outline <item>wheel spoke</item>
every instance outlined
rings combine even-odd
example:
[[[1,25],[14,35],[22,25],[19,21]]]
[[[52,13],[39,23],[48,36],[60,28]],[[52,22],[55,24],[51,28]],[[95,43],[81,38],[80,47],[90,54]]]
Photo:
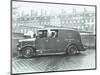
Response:
[[[27,57],[32,57],[34,54],[33,55],[34,51],[31,47],[27,47],[25,48],[24,48],[22,53],[24,57],[29,58]]]
[[[72,46],[69,46],[68,50],[68,54],[71,55],[75,55],[78,51],[77,47],[74,45],[70,45]]]

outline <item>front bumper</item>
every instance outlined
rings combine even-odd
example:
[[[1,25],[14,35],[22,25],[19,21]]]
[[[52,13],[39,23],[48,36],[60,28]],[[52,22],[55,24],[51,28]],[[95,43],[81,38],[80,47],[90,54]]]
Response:
[[[17,50],[18,57],[22,57],[22,51],[21,50]]]
[[[86,49],[83,45],[79,45],[78,47],[79,51],[86,51]]]

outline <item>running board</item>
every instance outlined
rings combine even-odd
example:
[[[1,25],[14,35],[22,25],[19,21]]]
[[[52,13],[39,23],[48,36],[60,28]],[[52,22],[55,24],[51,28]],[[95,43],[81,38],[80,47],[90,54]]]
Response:
[[[62,53],[47,53],[37,54],[40,55],[56,55],[61,54],[65,54],[65,52],[60,52]]]

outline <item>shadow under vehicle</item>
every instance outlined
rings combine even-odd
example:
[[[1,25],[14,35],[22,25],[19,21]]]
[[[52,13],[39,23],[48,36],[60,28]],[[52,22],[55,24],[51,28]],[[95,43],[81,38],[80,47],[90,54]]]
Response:
[[[30,58],[28,57],[33,57],[39,55],[48,55],[63,54],[70,55],[74,55],[78,53],[80,53],[80,51],[85,51],[85,47],[84,49],[83,45],[81,41],[81,38],[79,32],[78,32],[74,30],[58,29],[40,29],[42,30],[38,30],[37,33],[36,37],[34,38],[19,40],[18,45],[17,43],[17,47],[18,55],[23,57]]]

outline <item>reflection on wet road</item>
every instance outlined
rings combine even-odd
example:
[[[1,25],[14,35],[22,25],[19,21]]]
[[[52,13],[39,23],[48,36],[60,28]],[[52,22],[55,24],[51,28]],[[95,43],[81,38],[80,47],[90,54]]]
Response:
[[[15,73],[21,73],[36,72],[41,72],[54,71],[67,70],[71,70],[84,69],[88,69],[95,68],[95,50],[91,50],[93,49],[89,50],[86,50],[88,51],[81,52],[81,54],[73,56],[63,55],[43,56],[37,56],[39,57],[24,59],[26,58],[15,58],[17,57],[12,58],[12,72]]]

